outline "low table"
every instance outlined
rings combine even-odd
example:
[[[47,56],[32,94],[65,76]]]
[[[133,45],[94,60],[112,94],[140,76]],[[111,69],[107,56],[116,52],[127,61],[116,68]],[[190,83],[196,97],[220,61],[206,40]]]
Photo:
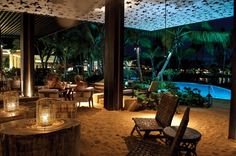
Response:
[[[0,143],[0,155],[16,156],[49,156],[68,155],[79,156],[80,154],[79,139],[80,141],[80,124],[77,120],[67,119],[58,119],[52,126],[42,127],[37,127],[36,123],[35,118],[30,119],[25,119],[17,120],[1,124],[0,135],[1,142]]]
[[[19,106],[19,110],[10,112],[5,112],[3,108],[0,109],[0,123],[2,123],[14,120],[26,118],[27,117],[29,112],[29,108],[24,106]]]
[[[187,128],[183,137],[180,144],[180,151],[185,153],[185,155],[188,155],[197,156],[196,149],[196,147],[201,138],[201,133],[194,129],[187,127]],[[167,139],[166,140],[166,144],[170,145],[172,142],[175,136],[178,129],[178,126],[169,126],[165,128],[164,128],[163,132]]]

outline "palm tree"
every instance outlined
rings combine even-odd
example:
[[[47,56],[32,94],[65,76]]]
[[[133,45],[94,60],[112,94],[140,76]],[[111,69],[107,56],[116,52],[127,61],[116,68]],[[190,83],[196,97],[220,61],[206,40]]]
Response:
[[[133,46],[134,50],[136,53],[137,60],[137,64],[139,76],[141,83],[143,80],[142,70],[141,68],[140,57],[141,47],[150,48],[151,42],[150,40],[145,33],[146,32],[142,32],[137,30],[126,29],[125,34],[125,44],[127,44]]]
[[[86,41],[85,47],[87,47],[87,49],[84,54],[85,54],[87,60],[89,60],[89,64],[91,65],[90,71],[92,67],[93,69],[93,65],[94,61],[101,62],[99,61],[104,62],[103,58],[104,54],[105,38],[105,34],[104,25],[101,25],[93,23],[86,23],[84,26],[84,33],[85,43]],[[103,65],[102,65],[100,70],[103,71]]]
[[[163,74],[173,54],[173,53],[177,53],[178,52],[178,48],[182,46],[183,44],[183,40],[186,38],[184,38],[186,34],[190,33],[188,32],[183,32],[183,28],[185,27],[180,27],[172,31],[169,31],[168,29],[168,33],[173,37],[171,38],[166,38],[171,36],[164,36],[166,37],[165,40],[172,40],[172,44],[170,44],[171,46],[168,51],[168,55],[163,66],[159,72],[157,76],[157,78],[159,81],[163,81]],[[163,41],[166,43],[167,43],[167,41]],[[165,46],[167,46],[166,44]]]
[[[229,45],[230,39],[230,33],[228,32],[214,32],[211,27],[208,23],[204,22],[205,23],[201,23],[201,27],[205,29],[203,31],[195,30],[188,30],[191,28],[190,26],[178,27],[177,30],[171,31],[169,30],[167,31],[170,36],[168,35],[164,36],[167,38],[171,36],[173,36],[172,37],[168,39],[173,41],[171,42],[169,42],[171,46],[169,50],[168,51],[168,55],[164,64],[162,68],[158,74],[157,77],[160,81],[163,81],[163,73],[169,63],[170,60],[172,55],[175,54],[179,56],[180,56],[178,49],[184,45],[183,43],[187,40],[192,42],[193,43],[203,44],[207,47],[209,54],[210,52],[213,56],[214,49],[212,45],[215,43],[217,43],[223,46],[223,47],[227,47]],[[185,52],[188,53],[186,52],[193,52],[193,50],[189,50]],[[209,31],[210,29],[210,33]]]
[[[152,42],[153,43],[149,46],[152,48],[146,48],[146,49],[141,55],[141,57],[145,59],[149,59],[151,63],[152,71],[152,79],[155,79],[156,77],[156,73],[155,62],[155,58],[158,57],[162,56],[161,50],[160,46],[152,44],[154,43]]]

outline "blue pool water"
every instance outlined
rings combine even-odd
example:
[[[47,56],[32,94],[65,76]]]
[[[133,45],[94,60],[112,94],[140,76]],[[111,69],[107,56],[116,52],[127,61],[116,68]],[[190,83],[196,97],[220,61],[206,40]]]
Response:
[[[205,97],[208,93],[209,91],[210,93],[211,94],[213,98],[229,100],[231,99],[231,90],[216,86],[212,85],[199,84],[195,83],[181,82],[175,82],[175,84],[181,89],[179,90],[184,90],[184,87],[190,87],[192,89],[196,88],[200,90],[201,91],[200,94]]]

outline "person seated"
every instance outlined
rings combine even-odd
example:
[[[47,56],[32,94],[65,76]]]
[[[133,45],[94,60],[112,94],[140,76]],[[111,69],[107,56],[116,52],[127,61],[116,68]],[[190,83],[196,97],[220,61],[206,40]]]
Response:
[[[62,85],[61,81],[60,81],[58,76],[53,76],[51,82],[49,83],[48,84],[49,89],[58,89],[60,91],[64,90],[66,88]]]
[[[48,90],[49,86],[51,86],[53,76],[56,76],[52,74],[48,74],[46,78],[45,84],[44,88],[47,88]]]
[[[80,76],[78,75],[76,75],[74,79],[75,79],[75,82],[77,85],[75,89],[75,91],[82,90],[80,89],[85,89],[87,87],[87,83],[83,81],[82,80]]]

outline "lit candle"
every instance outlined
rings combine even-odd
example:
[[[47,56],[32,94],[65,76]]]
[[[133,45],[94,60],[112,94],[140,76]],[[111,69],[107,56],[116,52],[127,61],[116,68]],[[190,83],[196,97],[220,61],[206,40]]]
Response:
[[[9,102],[8,104],[7,102],[6,108],[7,106],[7,111],[15,111],[16,109],[16,104],[13,102]]]
[[[43,125],[47,125],[48,124],[49,116],[49,115],[45,113],[43,114],[42,115],[42,121]]]
[[[43,108],[41,116],[41,120],[42,126],[46,126],[50,124],[50,110],[47,108]]]

